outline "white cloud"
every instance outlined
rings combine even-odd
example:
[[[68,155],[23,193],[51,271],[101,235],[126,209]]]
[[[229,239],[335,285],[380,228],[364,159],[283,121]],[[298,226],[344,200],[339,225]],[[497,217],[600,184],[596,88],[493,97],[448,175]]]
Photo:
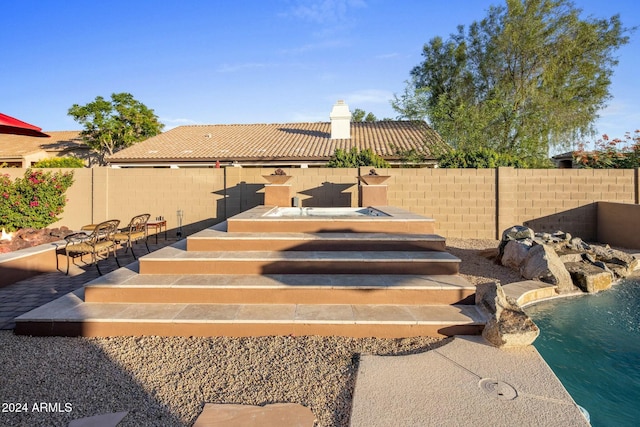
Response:
[[[366,3],[362,0],[322,0],[318,1],[306,1],[300,2],[289,11],[286,15],[292,16],[301,19],[322,24],[333,24],[345,21],[350,9],[365,7]]]
[[[393,92],[387,90],[375,89],[365,89],[336,95],[332,95],[331,99],[344,99],[349,105],[370,104],[387,104],[393,97]]]

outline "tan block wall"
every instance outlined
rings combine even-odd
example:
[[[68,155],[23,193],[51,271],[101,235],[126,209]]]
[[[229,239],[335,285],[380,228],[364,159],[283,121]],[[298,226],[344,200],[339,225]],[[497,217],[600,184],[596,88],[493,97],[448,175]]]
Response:
[[[599,202],[597,205],[597,215],[598,221],[597,240],[601,242],[605,242],[613,246],[618,246],[633,249],[640,249],[640,205],[636,204],[628,204],[605,202]]]
[[[514,224],[524,224],[538,231],[550,231],[563,230],[587,240],[597,239],[597,201],[604,201],[634,203],[635,170],[554,169],[540,170],[515,169],[514,182],[516,186],[515,211],[512,219]]]
[[[377,169],[379,175],[389,175],[387,192],[388,204],[436,219],[436,232],[446,237],[498,239],[504,229],[517,224],[526,224],[538,231],[554,231],[560,229],[587,239],[597,239],[598,214],[596,201],[638,204],[639,195],[638,170],[588,170],[566,169],[531,170],[507,168],[489,169],[409,169]],[[163,214],[170,230],[178,227],[177,210],[184,211],[183,226],[192,225],[192,229],[200,229],[256,206],[264,204],[265,175],[273,173],[275,168],[230,168],[207,168],[163,169],[142,168],[120,169],[102,168],[74,169],[75,182],[67,194],[69,200],[62,220],[55,224],[78,228],[85,224],[115,218],[126,224],[133,215],[146,212],[153,218]],[[357,169],[303,168],[283,169],[291,177],[291,196],[299,198],[300,206],[358,206],[358,173],[367,174],[371,167]],[[12,177],[23,176],[24,169],[4,169]]]
[[[436,222],[436,232],[446,237],[479,238],[495,238],[496,218],[496,180],[495,170],[489,169],[390,169],[384,172],[378,170],[378,174],[388,174],[392,177],[387,181],[389,186],[388,195],[389,205],[402,207],[412,212],[434,218]]]

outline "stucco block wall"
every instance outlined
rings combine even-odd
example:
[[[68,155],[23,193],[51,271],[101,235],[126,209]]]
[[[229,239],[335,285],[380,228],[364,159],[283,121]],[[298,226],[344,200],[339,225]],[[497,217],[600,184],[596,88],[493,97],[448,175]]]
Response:
[[[589,170],[565,169],[531,170],[508,168],[486,169],[376,169],[378,174],[391,176],[386,182],[388,203],[436,219],[436,231],[446,237],[498,239],[504,229],[517,224],[525,224],[539,231],[554,231],[560,229],[589,240],[598,239],[598,201],[638,205],[640,189],[638,170]],[[154,218],[160,215],[166,217],[170,231],[178,226],[177,211],[183,210],[183,225],[199,229],[264,203],[264,187],[267,182],[262,176],[272,174],[276,168],[229,168],[209,168],[157,169],[146,168],[116,169],[106,168],[74,169],[75,181],[67,193],[69,200],[61,221],[55,224],[78,228],[85,224],[116,218],[126,224],[131,217],[140,213],[149,213]],[[290,176],[291,196],[298,198],[301,206],[358,207],[358,174],[367,175],[371,167],[357,169],[305,168],[283,169]],[[13,177],[22,176],[25,169],[4,169]]]
[[[632,249],[640,249],[640,205],[636,204],[629,204],[606,202],[598,202],[597,207],[598,224],[597,237],[598,241],[605,242],[613,246],[619,246]]]

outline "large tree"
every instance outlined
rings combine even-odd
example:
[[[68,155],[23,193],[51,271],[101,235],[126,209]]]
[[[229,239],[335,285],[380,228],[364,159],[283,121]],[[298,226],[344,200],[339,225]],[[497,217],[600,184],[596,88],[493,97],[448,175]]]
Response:
[[[164,126],[158,119],[153,110],[138,101],[130,93],[113,93],[109,102],[99,95],[94,101],[84,105],[75,104],[69,109],[68,114],[84,127],[81,135],[86,144],[92,148],[97,154],[99,163],[104,165],[106,156],[110,155],[137,142],[147,139],[160,133]]]
[[[609,90],[613,68],[617,63],[614,52],[628,41],[629,29],[623,28],[618,15],[608,19],[580,18],[581,11],[568,0],[507,0],[505,6],[492,6],[483,20],[471,24],[467,31],[462,26],[446,40],[436,36],[423,47],[424,61],[411,71],[411,78],[403,95],[396,96],[392,104],[403,117],[410,119],[427,119],[435,130],[455,148],[465,150],[487,148],[533,160],[546,158],[550,146],[562,146],[580,136],[591,133],[598,112],[611,97]]]

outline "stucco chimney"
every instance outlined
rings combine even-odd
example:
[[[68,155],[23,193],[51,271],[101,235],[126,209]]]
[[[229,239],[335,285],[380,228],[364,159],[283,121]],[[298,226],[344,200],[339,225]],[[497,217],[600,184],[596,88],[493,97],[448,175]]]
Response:
[[[347,104],[343,100],[339,100],[333,107],[330,114],[331,128],[331,139],[350,139],[350,127],[352,115]]]

